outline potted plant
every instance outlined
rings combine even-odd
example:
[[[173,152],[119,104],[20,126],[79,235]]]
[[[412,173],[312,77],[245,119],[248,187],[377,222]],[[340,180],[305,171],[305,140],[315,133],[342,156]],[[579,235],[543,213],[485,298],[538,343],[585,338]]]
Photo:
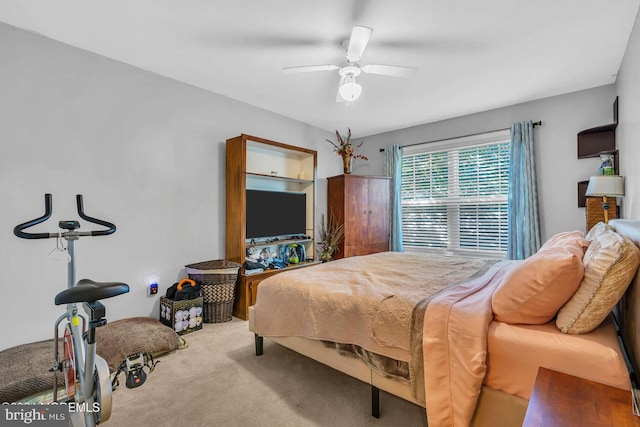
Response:
[[[325,222],[325,215],[322,213],[322,218],[320,234],[320,241],[318,244],[318,248],[320,255],[320,261],[325,262],[332,260],[333,254],[339,250],[338,246],[344,238],[344,224],[340,224],[339,225],[332,211],[329,217],[329,221]]]

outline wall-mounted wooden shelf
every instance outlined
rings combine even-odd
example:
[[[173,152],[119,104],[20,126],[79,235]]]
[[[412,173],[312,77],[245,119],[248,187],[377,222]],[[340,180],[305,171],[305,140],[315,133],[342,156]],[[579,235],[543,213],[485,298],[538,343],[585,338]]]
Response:
[[[596,158],[601,155],[610,154],[614,155],[614,174],[619,176],[619,154],[616,145],[615,133],[618,123],[618,97],[616,97],[613,106],[613,123],[581,131],[577,135],[577,159]],[[586,207],[587,203],[585,194],[589,181],[587,180],[578,182],[577,189],[578,207]]]
[[[577,134],[577,155],[578,159],[597,157],[603,154],[613,154],[617,153],[615,145],[615,130],[617,126],[617,122],[612,124],[606,125],[593,128],[582,131]]]

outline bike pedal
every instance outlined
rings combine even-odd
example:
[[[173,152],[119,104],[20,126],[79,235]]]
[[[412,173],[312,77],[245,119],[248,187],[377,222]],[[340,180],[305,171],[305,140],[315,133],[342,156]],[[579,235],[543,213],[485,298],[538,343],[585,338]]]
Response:
[[[127,388],[135,388],[141,386],[145,381],[147,376],[143,369],[127,372],[126,385]]]

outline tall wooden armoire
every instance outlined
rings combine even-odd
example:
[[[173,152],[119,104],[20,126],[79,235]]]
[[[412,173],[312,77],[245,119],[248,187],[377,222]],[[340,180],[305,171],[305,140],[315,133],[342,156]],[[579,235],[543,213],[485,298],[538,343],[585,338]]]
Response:
[[[339,246],[339,251],[334,254],[333,258],[341,258],[389,251],[390,185],[390,177],[345,174],[328,178],[328,198],[327,215],[333,213],[339,223],[344,223],[345,235],[343,242]]]

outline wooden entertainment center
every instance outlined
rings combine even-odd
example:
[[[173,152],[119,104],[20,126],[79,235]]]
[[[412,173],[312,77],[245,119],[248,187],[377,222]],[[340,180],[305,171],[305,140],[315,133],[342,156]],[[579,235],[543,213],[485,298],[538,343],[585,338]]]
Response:
[[[317,177],[317,151],[243,134],[226,140],[226,259],[244,264],[248,247],[255,247],[261,249],[267,248],[277,253],[279,246],[288,244],[304,245],[307,260],[302,260],[283,269],[270,269],[263,272],[247,275],[244,268],[240,269],[237,283],[233,314],[242,319],[248,320],[248,307],[255,303],[258,285],[261,281],[270,276],[289,269],[302,267],[318,263],[315,254],[315,240]],[[247,189],[306,194],[306,219],[305,238],[283,239],[279,236],[272,236],[262,239],[247,239],[246,233],[247,221]],[[264,206],[265,211],[271,207]]]

